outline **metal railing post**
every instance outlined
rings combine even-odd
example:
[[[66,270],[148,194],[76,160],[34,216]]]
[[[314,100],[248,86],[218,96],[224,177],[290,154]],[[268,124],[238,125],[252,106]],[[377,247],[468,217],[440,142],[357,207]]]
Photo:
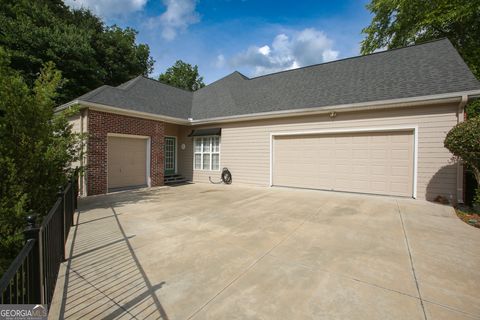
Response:
[[[78,205],[77,200],[78,202],[79,186],[79,169],[80,168],[76,167],[74,173],[74,177],[73,175],[75,186],[74,191],[75,189],[74,196],[74,212],[77,208],[78,210]],[[72,220],[72,226],[73,224],[73,218]]]
[[[71,188],[71,203],[69,215],[70,215],[70,220],[69,218],[70,223],[69,227],[71,227],[73,224],[73,217],[75,210],[75,197],[76,191],[75,193],[76,188],[75,183],[75,173],[73,174],[70,180]]]
[[[62,249],[63,247],[62,254],[62,261],[65,261],[65,244],[66,240],[65,236],[66,234],[65,227],[66,229],[65,222],[65,196],[64,191],[62,186],[59,186],[58,189],[57,195],[61,200],[60,206],[62,213],[60,216],[61,220],[61,228],[60,228],[62,243]]]
[[[41,244],[40,228],[36,227],[36,215],[29,215],[27,218],[27,227],[24,231],[24,237],[26,241],[31,239],[35,240],[35,242],[32,251],[32,261],[29,261],[28,268],[28,289],[30,293],[28,303],[35,304],[44,304],[44,285],[42,243]]]

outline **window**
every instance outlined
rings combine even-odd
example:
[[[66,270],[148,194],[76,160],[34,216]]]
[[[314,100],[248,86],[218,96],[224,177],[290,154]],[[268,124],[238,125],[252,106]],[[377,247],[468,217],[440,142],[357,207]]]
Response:
[[[220,150],[220,136],[212,136],[210,137],[198,137],[194,138],[194,168],[197,170],[219,170]]]

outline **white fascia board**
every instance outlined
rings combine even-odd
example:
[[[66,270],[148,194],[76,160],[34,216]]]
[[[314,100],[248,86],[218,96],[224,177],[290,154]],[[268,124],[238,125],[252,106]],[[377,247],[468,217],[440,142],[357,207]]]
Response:
[[[207,124],[253,120],[272,118],[318,114],[329,113],[333,111],[352,111],[371,110],[404,107],[429,105],[443,103],[458,103],[464,95],[469,97],[480,94],[480,90],[457,92],[452,93],[396,99],[375,101],[331,106],[316,107],[301,109],[280,111],[276,111],[242,115],[231,116],[211,118],[191,121],[191,125]]]
[[[335,111],[352,111],[371,110],[395,108],[414,106],[423,106],[436,104],[459,103],[465,97],[475,97],[480,96],[480,90],[475,90],[471,91],[455,92],[450,93],[397,99],[384,100],[338,105],[327,106],[288,110],[265,112],[250,114],[210,118],[197,120],[191,119],[184,119],[131,110],[115,107],[79,100],[74,100],[59,107],[54,111],[57,112],[66,109],[71,106],[77,104],[89,108],[93,110],[102,111],[155,120],[163,121],[176,124],[189,125],[198,125],[231,122],[246,121],[297,116],[329,113]]]
[[[66,109],[73,105],[78,104],[82,107],[88,108],[95,111],[108,112],[116,114],[141,118],[162,121],[170,123],[186,125],[190,124],[189,120],[185,119],[178,118],[144,112],[119,108],[80,100],[75,100],[71,102],[63,105],[56,109],[56,112]]]

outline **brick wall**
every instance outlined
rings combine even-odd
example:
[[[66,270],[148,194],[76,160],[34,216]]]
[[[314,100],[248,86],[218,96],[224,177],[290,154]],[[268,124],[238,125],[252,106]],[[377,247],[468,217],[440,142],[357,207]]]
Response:
[[[94,195],[107,193],[107,134],[112,133],[138,135],[151,137],[151,165],[150,169],[151,179],[151,186],[161,186],[164,182],[164,134],[165,126],[163,122],[108,113],[89,110],[88,119],[88,130],[89,134],[87,155],[88,159],[87,166],[87,195]]]

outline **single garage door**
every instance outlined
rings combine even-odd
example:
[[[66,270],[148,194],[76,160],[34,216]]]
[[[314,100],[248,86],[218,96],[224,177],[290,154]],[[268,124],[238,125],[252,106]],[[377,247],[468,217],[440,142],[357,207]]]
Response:
[[[147,152],[147,139],[139,138],[113,137],[108,137],[108,160],[107,164],[108,178],[108,188],[110,189],[128,187],[142,186],[146,185],[146,178],[147,172],[146,168]]]
[[[413,131],[393,131],[389,132],[334,134],[300,135],[290,136],[275,136],[273,147],[273,169],[272,184],[278,186],[284,186],[366,193],[413,197],[414,145]]]

